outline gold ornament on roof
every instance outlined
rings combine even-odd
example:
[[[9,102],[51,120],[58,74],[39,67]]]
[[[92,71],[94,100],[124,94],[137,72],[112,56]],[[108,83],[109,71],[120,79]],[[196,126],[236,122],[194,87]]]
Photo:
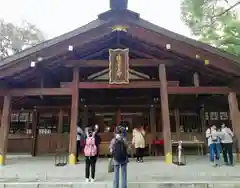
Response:
[[[117,25],[112,27],[112,32],[119,31],[127,32],[128,27],[126,26]]]
[[[204,60],[204,64],[207,65],[209,65],[209,63],[210,65],[209,60]]]

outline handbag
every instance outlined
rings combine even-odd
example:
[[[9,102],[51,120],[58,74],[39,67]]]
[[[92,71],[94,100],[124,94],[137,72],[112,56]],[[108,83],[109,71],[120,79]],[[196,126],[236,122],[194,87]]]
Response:
[[[110,173],[114,172],[113,158],[110,158],[108,165],[108,173]]]

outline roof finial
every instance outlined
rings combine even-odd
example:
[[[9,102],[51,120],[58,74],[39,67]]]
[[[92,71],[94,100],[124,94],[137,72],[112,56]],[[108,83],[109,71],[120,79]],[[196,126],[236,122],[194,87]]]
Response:
[[[110,9],[113,10],[126,10],[128,7],[128,0],[110,0]]]

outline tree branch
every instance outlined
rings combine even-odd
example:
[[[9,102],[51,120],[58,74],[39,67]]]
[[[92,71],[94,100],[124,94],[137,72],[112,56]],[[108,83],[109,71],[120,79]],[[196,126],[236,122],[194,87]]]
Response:
[[[225,14],[237,6],[240,5],[240,1],[237,2],[231,6],[230,7],[219,14],[212,16],[214,17],[212,18],[217,17],[221,16]]]

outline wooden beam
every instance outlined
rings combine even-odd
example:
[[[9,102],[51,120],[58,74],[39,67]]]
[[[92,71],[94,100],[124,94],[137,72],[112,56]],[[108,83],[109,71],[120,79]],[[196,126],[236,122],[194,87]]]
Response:
[[[69,90],[70,85],[69,82],[64,82],[66,83],[62,83],[62,88],[26,88],[18,89],[0,90],[0,96],[4,96],[4,95],[8,94],[12,96],[39,96],[41,95],[54,96],[71,95],[71,90]],[[155,88],[160,88],[160,84],[159,81],[133,81],[128,84],[124,85],[114,85],[110,84],[107,82],[80,82],[78,87],[82,89],[130,89]],[[232,91],[233,91],[231,88],[219,86],[207,87],[208,86],[194,87],[189,87],[173,86],[168,83],[168,93],[171,94],[227,94]]]
[[[63,125],[64,111],[63,109],[60,109],[58,115],[58,129],[57,129],[59,134],[62,134],[63,129]]]
[[[180,133],[181,129],[180,131],[180,114],[179,109],[174,109],[173,113],[174,115],[176,126],[176,137],[178,141],[180,138],[181,131]]]
[[[93,89],[97,88],[102,89],[100,88],[104,89],[125,88],[159,88],[160,86],[160,85],[159,81],[132,81],[128,84],[118,84],[120,85],[113,84],[109,84],[109,82],[107,81],[103,81],[97,82],[99,81],[93,82],[89,81],[91,82],[80,82],[79,84],[79,88],[86,89]],[[62,88],[67,88],[71,87],[71,82],[62,82],[60,84]],[[179,81],[168,81],[168,86],[179,86]]]
[[[78,82],[79,84],[79,68],[74,67],[73,72],[73,79],[71,89],[72,95],[71,114],[70,131],[69,150],[69,164],[72,165],[76,164],[76,161],[79,159],[76,159],[76,145],[77,139],[76,141],[77,130],[78,112],[79,93]]]
[[[71,91],[69,89],[63,88],[20,88],[18,89],[0,89],[0,96],[3,96],[7,94],[7,93],[12,96],[39,96],[44,95],[53,96],[70,95],[71,95]]]
[[[226,87],[168,87],[168,93],[171,94],[228,94],[231,90],[230,88]]]
[[[236,147],[237,159],[239,162],[240,158],[240,128],[239,124],[240,126],[239,120],[240,122],[240,115],[238,102],[236,93],[234,92],[230,92],[228,96],[229,107],[231,122],[234,134],[236,138],[236,144],[235,142]]]
[[[5,165],[6,156],[8,144],[8,139],[10,124],[11,109],[11,105],[12,97],[8,95],[4,97],[3,109],[2,114],[1,122],[0,143],[0,166]]]
[[[163,129],[164,147],[165,162],[168,164],[171,164],[172,162],[172,145],[170,121],[169,105],[168,100],[168,92],[167,83],[166,72],[166,68],[164,64],[160,64],[159,67],[159,76],[161,89],[160,87],[161,108],[161,113]]]
[[[80,82],[79,84],[79,88],[84,89],[134,89],[150,88],[148,89],[155,88],[160,88],[160,82],[158,81],[133,81],[128,84],[116,85],[110,84],[107,82]],[[199,87],[190,87],[172,86],[170,81],[169,83],[168,81],[168,93],[171,94],[228,94],[228,93],[233,90],[227,87],[216,86],[210,87],[205,86]],[[65,88],[69,88],[70,86],[70,82],[66,82],[61,84],[61,87]]]
[[[39,113],[35,108],[32,115],[32,148],[31,152],[32,156],[36,156],[37,152],[37,146],[38,130],[39,114]]]
[[[156,138],[156,131],[157,133],[156,129],[156,125],[157,127],[156,122],[156,106],[152,105],[151,104],[150,109],[149,113],[150,111],[149,117],[150,115],[150,121],[151,133],[154,141]]]
[[[107,60],[70,60],[64,65],[67,67],[73,67],[77,66],[82,67],[109,67],[109,61]],[[170,65],[172,64],[171,60],[166,60],[148,59],[130,59],[129,63],[131,68],[132,66],[137,67],[156,67],[160,64],[158,63]]]

